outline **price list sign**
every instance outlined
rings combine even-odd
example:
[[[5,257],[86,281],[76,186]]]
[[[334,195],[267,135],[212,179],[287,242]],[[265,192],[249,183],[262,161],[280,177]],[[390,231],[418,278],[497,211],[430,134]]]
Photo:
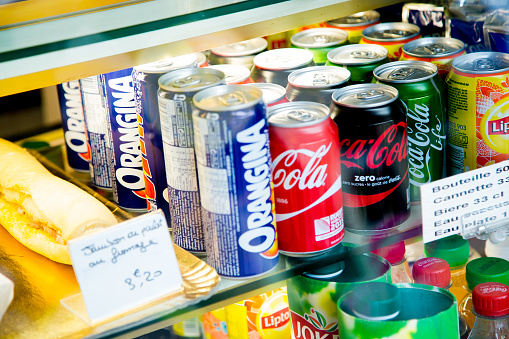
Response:
[[[423,227],[423,239],[425,243],[462,232],[462,225],[467,233],[474,233],[480,227],[485,227],[506,222],[509,228],[509,160],[499,163],[432,182],[421,186],[421,196]]]
[[[156,211],[124,222],[96,233],[69,242],[69,249],[75,274],[79,284],[90,320],[94,322],[102,321],[179,290],[182,288],[182,278],[165,218],[161,211]]]

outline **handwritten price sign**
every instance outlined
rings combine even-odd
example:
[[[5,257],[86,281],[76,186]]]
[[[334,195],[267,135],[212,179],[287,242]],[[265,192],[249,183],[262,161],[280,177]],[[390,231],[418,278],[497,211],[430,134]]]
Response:
[[[79,284],[88,313],[91,322],[98,322],[122,313],[171,293],[182,288],[182,278],[169,233],[164,215],[160,210],[129,220],[107,229],[69,242],[69,249],[75,274]]]

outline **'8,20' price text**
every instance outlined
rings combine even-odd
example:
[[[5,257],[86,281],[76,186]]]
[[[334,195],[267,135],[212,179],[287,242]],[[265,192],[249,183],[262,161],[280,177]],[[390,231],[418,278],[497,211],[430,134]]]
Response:
[[[140,269],[136,269],[132,275],[132,276],[126,278],[124,281],[128,286],[129,289],[132,290],[142,287],[148,283],[153,281],[162,275],[162,272],[158,270],[153,272],[147,271],[140,271]]]

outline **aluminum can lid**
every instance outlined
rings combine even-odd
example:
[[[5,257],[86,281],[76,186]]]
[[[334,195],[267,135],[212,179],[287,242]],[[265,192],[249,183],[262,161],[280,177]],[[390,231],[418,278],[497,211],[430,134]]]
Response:
[[[292,86],[303,88],[330,88],[346,82],[350,79],[351,73],[347,69],[333,66],[313,66],[297,70],[289,74],[288,81]]]
[[[476,53],[466,54],[458,57],[453,60],[452,65],[455,70],[472,74],[483,74],[496,73],[505,71],[509,71],[509,54],[498,52],[478,52]]]
[[[197,66],[199,67],[205,63],[206,61],[207,63],[207,58],[205,54],[201,52],[195,52],[194,54],[196,55],[197,59]]]
[[[172,71],[164,75],[159,78],[159,85],[162,90],[177,92],[182,92],[195,91],[220,83],[224,83],[225,76],[223,72],[214,69],[198,68],[189,68],[180,70]]]
[[[253,60],[256,67],[264,69],[275,70],[283,70],[292,69],[305,66],[311,63],[313,59],[313,53],[308,50],[292,48],[282,48],[280,49],[276,49],[263,52],[255,56]]]
[[[383,46],[371,44],[353,44],[336,48],[328,52],[327,58],[331,63],[343,65],[361,65],[375,63],[387,58],[388,54],[388,50]]]
[[[314,28],[299,32],[292,36],[291,39],[292,44],[298,47],[305,48],[318,48],[329,47],[339,45],[345,42],[348,38],[348,33],[340,29],[332,28]]]
[[[410,83],[422,81],[430,78],[436,75],[438,72],[437,66],[431,63],[422,61],[415,61],[397,61],[388,63],[380,66],[374,69],[373,73],[376,79],[384,82],[397,83]]]
[[[314,125],[328,118],[330,114],[329,108],[325,105],[319,103],[307,101],[300,101],[296,102],[289,102],[268,108],[269,125],[274,126],[292,128],[309,126]]]
[[[362,34],[365,39],[376,41],[398,41],[405,40],[417,36],[420,32],[419,26],[413,24],[400,22],[391,22],[387,23],[383,23],[371,26],[363,30]]]
[[[226,85],[222,86],[217,86],[208,88],[197,93],[193,98],[194,105],[201,110],[219,112],[240,110],[251,107],[257,103],[262,101],[263,92],[258,88],[252,86],[238,85]],[[197,110],[192,115],[199,113]]]
[[[172,70],[196,66],[197,62],[197,58],[196,54],[192,53],[176,57],[163,59],[155,62],[144,64],[138,66],[132,67],[137,71],[146,73],[150,73],[161,74],[166,73]]]
[[[376,22],[380,18],[380,14],[374,10],[368,10],[370,11],[361,12],[348,16],[329,21],[328,20],[327,24],[341,28],[342,27],[349,27],[362,26],[370,24]]]
[[[438,37],[430,37],[410,41],[403,46],[403,51],[410,56],[419,57],[436,58],[449,56],[460,52],[465,49],[465,44],[460,40],[452,38]]]
[[[235,57],[251,55],[259,53],[267,48],[267,41],[263,38],[256,38],[248,40],[230,44],[215,48],[211,49],[211,53],[222,56],[227,57]]]
[[[286,92],[285,88],[283,86],[271,83],[252,83],[250,84],[246,84],[249,86],[253,86],[258,88],[262,90],[263,94],[263,99],[266,104],[269,104],[274,103],[280,100],[285,96]]]
[[[225,74],[225,82],[228,84],[232,84],[240,82],[245,80],[249,78],[250,74],[250,70],[246,67],[241,65],[225,64],[219,65],[213,65],[205,67],[206,68],[215,69],[220,71]]]
[[[369,108],[382,106],[390,103],[394,101],[398,98],[398,91],[394,87],[382,84],[360,84],[356,85],[353,85],[342,88],[335,91],[332,96],[334,102],[338,105],[355,108]]]

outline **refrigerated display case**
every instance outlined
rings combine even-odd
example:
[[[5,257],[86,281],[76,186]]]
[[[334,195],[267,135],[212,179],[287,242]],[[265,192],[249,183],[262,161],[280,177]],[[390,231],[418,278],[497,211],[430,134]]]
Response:
[[[268,35],[345,16],[362,11],[395,4],[398,0],[325,0],[321,1],[295,0],[200,0],[167,1],[138,1],[122,2],[110,1],[106,7],[86,8],[71,8],[67,11],[48,11],[42,16],[15,16],[19,8],[13,4],[0,5],[3,17],[12,19],[0,22],[0,97],[54,85],[68,81],[117,70],[184,54],[206,50],[226,44]],[[376,239],[347,232],[343,242],[351,244],[346,251],[322,261],[307,263],[287,268],[282,254],[277,269],[259,278],[244,280],[223,279],[209,291],[197,298],[184,296],[179,300],[161,301],[102,324],[90,326],[67,308],[61,300],[80,291],[71,268],[31,255],[0,227],[0,235],[3,240],[0,244],[1,268],[25,283],[17,285],[18,298],[10,316],[17,319],[12,327],[0,326],[0,337],[83,337],[90,338],[139,336],[201,314],[282,286],[287,279],[319,265],[326,265],[349,256],[362,253],[400,241],[415,239],[421,234],[421,212],[419,206],[412,206],[410,219],[390,233]],[[55,173],[64,176],[61,149],[58,144],[39,149],[40,160]],[[53,140],[61,139],[60,130],[48,137]]]

